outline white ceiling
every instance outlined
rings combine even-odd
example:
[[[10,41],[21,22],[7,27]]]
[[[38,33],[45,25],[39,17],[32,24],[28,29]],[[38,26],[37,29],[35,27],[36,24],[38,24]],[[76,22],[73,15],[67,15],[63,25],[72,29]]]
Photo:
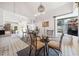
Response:
[[[35,14],[37,14],[38,12],[37,9],[40,4],[39,2],[15,2],[14,4],[13,2],[0,2],[0,8],[13,12],[19,13],[18,14],[28,17],[28,18],[33,18]],[[45,10],[47,15],[49,13],[52,14],[52,12],[55,12],[55,9],[59,8],[60,7],[64,5],[67,5],[68,3],[71,3],[71,2],[44,2],[42,3],[45,6],[46,10]],[[54,11],[53,11],[54,10]]]

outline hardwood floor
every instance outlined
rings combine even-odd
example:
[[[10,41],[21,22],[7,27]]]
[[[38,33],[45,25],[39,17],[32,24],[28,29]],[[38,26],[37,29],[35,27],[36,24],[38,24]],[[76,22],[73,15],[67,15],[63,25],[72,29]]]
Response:
[[[13,35],[9,36],[0,38],[0,56],[17,56],[17,53],[16,52],[21,50],[27,47],[28,45],[22,41],[15,35]]]
[[[0,56],[17,56],[17,53],[15,52],[19,51],[29,46],[16,35],[14,34],[9,36],[0,36]],[[77,41],[74,41],[74,38],[73,41],[71,42],[71,44],[68,44],[68,45],[67,44],[62,44],[62,54],[63,56],[78,56],[79,55],[79,47],[78,47],[78,44],[77,44],[78,42]],[[62,42],[64,43],[65,41]],[[74,42],[74,43],[73,43]]]
[[[62,52],[63,52],[63,56],[78,56],[79,54],[79,49],[78,45],[79,45],[78,41],[78,37],[72,36],[74,37],[69,37],[65,36],[63,41]],[[65,43],[66,43],[66,44],[65,45]]]

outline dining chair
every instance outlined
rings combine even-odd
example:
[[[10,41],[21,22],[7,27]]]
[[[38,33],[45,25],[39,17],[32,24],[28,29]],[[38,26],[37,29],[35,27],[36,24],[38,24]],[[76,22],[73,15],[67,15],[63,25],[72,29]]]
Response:
[[[57,55],[60,55],[60,53],[62,54],[62,51],[61,50],[62,39],[63,39],[64,33],[63,32],[61,36],[59,41],[50,40],[48,43],[49,48],[52,48],[56,52]],[[58,51],[60,51],[58,52]],[[61,52],[59,53],[59,52]]]
[[[49,40],[51,40],[53,37],[53,30],[47,30],[47,35]]]
[[[53,30],[47,30],[47,33],[48,37],[53,37]]]
[[[32,33],[30,35],[31,42],[29,55],[31,55],[33,49],[35,49],[35,56],[38,56],[40,51],[41,51],[41,49],[46,45],[44,43],[40,41],[41,39],[39,36],[35,35]]]

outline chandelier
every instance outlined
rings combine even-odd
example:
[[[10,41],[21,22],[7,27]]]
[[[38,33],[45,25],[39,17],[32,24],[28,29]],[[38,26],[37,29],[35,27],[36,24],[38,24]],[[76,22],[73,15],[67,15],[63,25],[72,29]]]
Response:
[[[43,12],[45,11],[45,8],[41,3],[38,7],[38,12],[42,13]]]

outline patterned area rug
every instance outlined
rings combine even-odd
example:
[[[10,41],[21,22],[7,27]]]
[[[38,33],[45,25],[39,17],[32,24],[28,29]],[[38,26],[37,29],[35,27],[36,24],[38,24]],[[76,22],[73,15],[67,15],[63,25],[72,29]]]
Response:
[[[18,56],[29,56],[29,54],[30,48],[28,47],[24,49],[17,52]],[[47,56],[58,56],[58,55],[53,49],[49,48],[49,55]],[[39,53],[38,57],[39,56],[44,56],[44,47]],[[36,51],[32,50],[31,56],[35,56],[35,52]],[[58,53],[60,52],[58,51],[57,51]]]
[[[17,52],[18,56],[29,56],[30,47],[26,47],[28,48],[25,48]],[[58,52],[56,53],[53,49],[49,48],[49,54],[48,52],[49,55],[47,56],[58,56],[58,55],[60,52],[56,50]],[[21,40],[28,44],[30,44],[28,42],[28,38],[22,37]],[[44,56],[44,47],[40,52],[38,56]],[[32,50],[31,56],[35,56],[35,50]],[[57,55],[57,53],[58,53],[58,54]]]

